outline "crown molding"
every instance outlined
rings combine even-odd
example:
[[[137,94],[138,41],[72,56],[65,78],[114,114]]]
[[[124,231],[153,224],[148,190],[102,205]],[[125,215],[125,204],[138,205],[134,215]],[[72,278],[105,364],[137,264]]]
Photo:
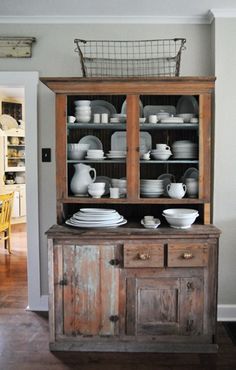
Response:
[[[222,9],[216,8],[218,9],[210,9],[208,14],[209,22],[210,23],[212,23],[213,20],[219,18],[236,18],[236,8],[230,9]]]
[[[209,24],[209,19],[208,15],[204,16],[89,16],[86,15],[82,16],[0,16],[0,24]]]

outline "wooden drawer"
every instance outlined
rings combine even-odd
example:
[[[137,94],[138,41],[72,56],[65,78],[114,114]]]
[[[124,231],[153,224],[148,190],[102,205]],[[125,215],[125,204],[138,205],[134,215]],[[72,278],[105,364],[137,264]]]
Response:
[[[168,259],[167,261],[168,267],[199,267],[206,266],[208,262],[208,243],[187,242],[181,242],[177,241],[176,243],[168,243]]]
[[[164,248],[163,244],[154,244],[146,242],[147,243],[124,244],[124,267],[133,268],[139,268],[164,267]]]

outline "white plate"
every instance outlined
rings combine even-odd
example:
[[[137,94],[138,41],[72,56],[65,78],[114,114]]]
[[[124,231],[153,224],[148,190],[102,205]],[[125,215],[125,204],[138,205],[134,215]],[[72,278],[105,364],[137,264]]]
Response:
[[[139,100],[140,113],[139,114],[140,117],[143,117],[143,105],[141,100]],[[126,114],[126,100],[125,100],[122,105],[121,112],[121,114]]]
[[[108,214],[117,213],[117,211],[113,209],[108,209],[104,208],[106,209],[100,208],[81,208],[79,212],[83,212],[89,214],[93,213],[96,214]]]
[[[14,128],[19,128],[19,126],[16,120],[11,116],[6,114],[2,114],[1,116],[0,114],[0,123],[2,127],[2,128],[4,131]]]
[[[142,218],[141,223],[145,228],[154,229],[155,229],[161,224],[159,219],[154,219],[154,222],[156,222],[152,225],[145,224],[144,219],[143,220]]]
[[[184,123],[184,119],[180,117],[168,117],[170,118],[165,118],[161,119],[160,123],[161,122],[162,123],[171,123],[169,124],[178,123]]]
[[[126,136],[126,132],[124,131],[117,131],[113,133],[111,137],[111,150],[122,150],[126,151],[127,145]],[[146,131],[142,131],[141,133],[140,131],[140,142],[139,144],[140,148],[146,147],[146,151],[151,150],[152,146],[152,139],[151,135],[147,132]]]
[[[98,224],[95,226],[96,225],[91,225],[91,223],[77,223],[75,224],[69,220],[68,219],[65,223],[70,226],[76,227],[87,228],[115,228],[123,225],[127,223],[127,220],[124,219],[124,220],[118,223],[110,225]]]
[[[162,111],[167,112],[167,113],[175,115],[176,114],[176,110],[175,106],[167,105],[145,105],[143,109],[144,117],[148,118],[149,116],[150,115],[157,114],[161,112]]]
[[[105,191],[103,195],[108,195],[110,192],[111,183],[111,179],[109,177],[105,176],[97,176],[95,182],[95,183],[98,182],[104,182],[105,184]]]
[[[92,116],[93,118],[93,114],[98,113],[102,114],[103,113],[108,113],[109,118],[114,114],[118,113],[117,112],[116,109],[111,103],[104,100],[92,100],[91,102],[91,106]]]
[[[186,178],[194,178],[198,180],[199,176],[199,172],[196,168],[192,167],[187,169],[182,177],[182,182],[184,182],[185,184]]]
[[[81,217],[74,217],[70,218],[70,220],[71,222],[76,224],[78,223],[82,224],[84,223],[94,225],[100,224],[109,225],[116,224],[122,222],[124,218],[121,216],[117,219],[101,219],[97,218],[97,220],[86,219],[86,217],[84,220],[83,215],[81,219]]]
[[[187,95],[180,97],[180,98],[177,103],[176,112],[177,114],[186,113],[192,113],[198,115],[199,111],[199,109],[197,101],[195,97],[193,96]]]
[[[82,137],[78,143],[81,144],[89,144],[89,149],[101,149],[102,151],[103,147],[102,142],[95,136],[91,135],[87,135],[87,136]]]
[[[98,160],[102,160],[106,159],[106,156],[102,157],[94,157],[86,156],[85,159],[90,160],[96,160],[94,161]]]

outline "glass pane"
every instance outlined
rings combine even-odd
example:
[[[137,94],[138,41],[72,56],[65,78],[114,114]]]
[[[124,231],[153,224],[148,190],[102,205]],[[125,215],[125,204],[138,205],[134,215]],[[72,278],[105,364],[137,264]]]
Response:
[[[68,195],[78,197],[85,200],[90,198],[101,203],[103,199],[119,199],[127,196],[126,177],[126,113],[126,109],[125,96],[121,95],[83,95],[78,96],[69,96],[67,103],[67,162],[68,184]]]
[[[140,97],[143,108],[142,117],[139,124],[140,130],[140,196],[143,198],[171,198],[175,199],[188,198],[197,198],[198,194],[198,190],[199,140],[198,96],[150,96],[144,95]],[[172,183],[180,183],[184,185],[168,185]],[[151,150],[147,143],[149,139],[151,143]]]

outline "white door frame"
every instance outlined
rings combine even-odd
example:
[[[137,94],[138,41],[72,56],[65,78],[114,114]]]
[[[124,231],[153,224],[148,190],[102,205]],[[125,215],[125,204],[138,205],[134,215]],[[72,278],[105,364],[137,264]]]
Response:
[[[38,311],[47,309],[47,296],[41,296],[40,271],[40,255],[39,232],[39,215],[38,192],[38,141],[37,134],[38,130],[37,123],[37,92],[39,77],[38,72],[20,72],[8,71],[6,72],[0,72],[0,86],[13,87],[20,87],[24,89],[25,113],[25,134],[26,150],[25,154],[26,168],[26,189],[27,245],[27,263],[28,285],[28,309]]]

